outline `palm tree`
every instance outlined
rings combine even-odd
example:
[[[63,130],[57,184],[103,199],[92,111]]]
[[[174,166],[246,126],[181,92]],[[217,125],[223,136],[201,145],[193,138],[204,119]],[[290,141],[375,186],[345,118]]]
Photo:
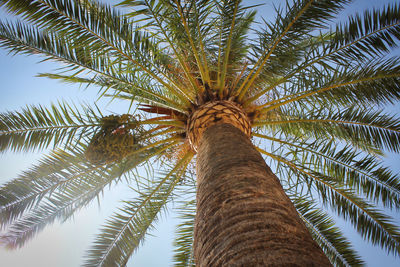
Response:
[[[333,25],[333,19],[350,1],[307,0],[291,1],[283,9],[277,8],[275,20],[256,23],[254,6],[245,6],[239,1],[181,1],[125,0],[116,8],[88,0],[2,0],[0,5],[23,20],[0,23],[0,45],[12,53],[37,54],[64,64],[60,72],[39,74],[44,77],[100,88],[100,97],[128,101],[132,108],[125,114],[104,115],[98,106],[77,106],[63,102],[48,107],[32,106],[19,111],[3,113],[0,117],[0,150],[25,151],[52,148],[51,152],[33,167],[0,188],[0,226],[7,231],[0,239],[10,248],[19,247],[50,223],[70,218],[77,210],[92,203],[105,188],[126,178],[138,196],[129,200],[107,221],[87,255],[86,265],[124,266],[169,202],[180,201],[183,221],[177,231],[175,262],[177,266],[227,266],[235,265],[262,266],[269,264],[292,265],[363,265],[362,261],[330,217],[328,210],[332,210],[354,227],[364,239],[398,256],[400,250],[400,231],[386,211],[400,208],[400,178],[381,162],[384,152],[400,152],[400,119],[382,110],[384,106],[400,99],[400,60],[391,53],[400,39],[400,5],[392,5],[349,18],[347,22]],[[139,173],[141,166],[148,166],[147,176]]]

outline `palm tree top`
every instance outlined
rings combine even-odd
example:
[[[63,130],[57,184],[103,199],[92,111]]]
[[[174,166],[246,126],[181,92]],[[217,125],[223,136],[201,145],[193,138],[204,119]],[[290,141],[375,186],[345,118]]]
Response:
[[[203,132],[212,125],[227,122],[244,132],[274,169],[283,187],[315,239],[334,265],[357,265],[363,262],[328,214],[342,218],[367,241],[394,255],[400,252],[400,232],[398,224],[387,214],[400,208],[400,179],[391,166],[386,166],[383,154],[400,152],[400,120],[398,115],[384,108],[400,100],[400,60],[394,51],[400,43],[400,6],[394,2],[381,9],[371,9],[337,22],[337,17],[351,1],[305,0],[291,1],[276,8],[274,17],[257,20],[258,5],[253,6],[247,1],[149,1],[123,0],[116,8],[97,1],[51,0],[2,0],[0,6],[18,19],[0,22],[0,46],[13,54],[39,55],[62,64],[62,69],[52,73],[40,73],[41,77],[98,88],[99,98],[128,102],[129,111],[119,114],[105,115],[103,107],[86,105],[77,106],[63,102],[48,107],[30,106],[18,111],[3,112],[0,116],[0,151],[33,151],[51,149],[50,153],[30,169],[0,188],[0,226],[7,231],[0,239],[9,247],[20,247],[49,223],[70,218],[79,209],[90,204],[109,186],[125,178],[138,196],[125,202],[103,227],[93,246],[87,253],[87,265],[117,264],[124,265],[153,226],[168,203],[181,202],[182,222],[177,229],[175,264],[192,265],[190,249],[194,202],[195,180],[192,176],[198,146]]]

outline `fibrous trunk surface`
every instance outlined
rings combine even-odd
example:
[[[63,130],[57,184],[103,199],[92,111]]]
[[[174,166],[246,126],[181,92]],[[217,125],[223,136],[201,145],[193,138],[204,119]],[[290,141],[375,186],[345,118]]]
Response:
[[[330,263],[320,248],[315,242],[299,217],[293,205],[285,194],[279,181],[267,165],[248,137],[237,128],[229,124],[215,124],[205,130],[198,146],[197,167],[197,209],[194,234],[194,256],[198,267],[223,266],[330,266]]]

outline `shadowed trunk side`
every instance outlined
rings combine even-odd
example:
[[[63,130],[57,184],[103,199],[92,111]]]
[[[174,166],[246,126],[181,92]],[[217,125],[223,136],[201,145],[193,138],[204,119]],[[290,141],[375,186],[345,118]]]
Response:
[[[247,136],[234,126],[227,124],[218,124],[209,127],[204,133],[198,148],[197,165],[197,209],[194,234],[194,254],[196,265],[200,267],[221,266],[265,266],[270,265],[293,266],[331,266],[329,261],[312,237],[299,217],[293,205],[285,194],[279,181],[266,164]]]

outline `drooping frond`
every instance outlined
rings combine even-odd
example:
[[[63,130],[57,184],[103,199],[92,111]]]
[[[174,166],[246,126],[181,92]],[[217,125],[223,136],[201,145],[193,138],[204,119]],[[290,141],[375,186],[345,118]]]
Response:
[[[27,0],[23,1],[13,0],[2,1],[1,4],[11,12],[20,16],[40,29],[48,29],[59,36],[69,37],[70,40],[81,47],[85,47],[91,52],[96,52],[101,55],[110,55],[113,59],[119,58],[121,62],[130,61],[136,67],[140,67],[144,71],[146,70],[140,62],[142,54],[149,56],[155,47],[151,45],[149,38],[139,39],[135,39],[137,31],[129,21],[117,11],[106,5],[96,2],[78,1],[44,0]],[[155,75],[149,72],[148,75]]]
[[[382,166],[381,162],[375,157],[361,155],[349,147],[339,148],[334,142],[322,141],[305,142],[304,140],[292,140],[286,137],[279,138],[257,134],[253,135],[282,145],[285,149],[287,155],[295,156],[304,164],[316,171],[321,172],[336,178],[339,183],[347,186],[364,195],[372,201],[382,204],[387,207],[394,207],[398,209],[400,206],[400,181],[399,177],[391,172],[389,168]]]
[[[167,149],[176,144],[176,137],[172,137],[145,145],[144,144],[161,133],[136,133],[134,137],[134,143],[128,147],[128,151],[122,151],[125,147],[124,136],[116,132],[114,135],[113,132],[121,129],[114,130],[113,124],[115,120],[120,118],[116,116],[110,116],[101,119],[102,126],[101,130],[96,134],[82,140],[83,143],[79,142],[74,145],[67,146],[67,150],[56,149],[29,170],[24,172],[17,178],[5,184],[0,190],[0,213],[2,217],[1,226],[3,227],[22,215],[27,211],[34,207],[46,197],[56,191],[61,192],[68,189],[68,186],[78,186],[86,179],[97,182],[97,179],[89,177],[101,177],[106,169],[106,164],[118,162],[126,158],[142,159],[139,163],[163,152]],[[102,140],[101,144],[96,144],[100,138]],[[122,144],[123,148],[117,147]],[[110,134],[105,131],[112,131]],[[127,136],[131,138],[131,133]],[[111,156],[116,153],[116,157]],[[129,126],[122,129],[126,130]],[[89,144],[87,139],[91,140]]]
[[[398,255],[400,254],[400,232],[398,226],[394,222],[392,218],[380,212],[377,208],[358,197],[352,192],[353,191],[341,189],[340,186],[330,184],[332,189],[323,189],[319,192],[322,199],[331,207],[335,208],[338,215],[351,222],[353,226],[364,239],[369,241],[373,244],[376,244],[383,248],[388,252]],[[322,177],[326,178],[326,176],[319,177],[317,175],[313,176],[319,178],[318,190],[322,184],[326,185],[328,182],[322,182]]]
[[[399,152],[400,146],[400,120],[396,117],[388,115],[380,111],[366,111],[351,105],[350,107],[340,110],[335,110],[324,108],[319,111],[305,107],[301,109],[294,108],[285,110],[278,120],[258,121],[253,124],[257,126],[264,126],[272,130],[280,130],[288,136],[307,136],[307,138],[316,138],[329,140],[335,138],[341,141],[362,149],[368,151],[368,147],[383,149],[388,151]]]
[[[183,198],[177,210],[180,222],[176,227],[175,234],[175,239],[173,244],[175,248],[173,258],[174,266],[179,267],[194,267],[193,248],[193,239],[195,216],[196,212],[195,193],[196,186],[195,181],[191,182],[186,182],[184,187],[179,189],[181,190],[179,195]]]
[[[325,71],[316,75],[297,77],[296,82],[289,87],[285,86],[281,96],[260,106],[263,107],[262,112],[266,112],[288,104],[301,101],[307,103],[317,102],[326,105],[332,104],[333,105],[345,105],[351,103],[383,105],[390,103],[394,103],[400,98],[399,81],[399,62],[398,58],[391,58],[386,60],[380,61],[373,60],[363,65],[352,67],[339,67],[334,70],[329,72]],[[257,93],[257,97],[262,96]],[[253,100],[258,99],[253,96]]]
[[[1,237],[3,243],[10,248],[20,247],[39,232],[57,219],[65,221],[77,211],[89,204],[103,192],[106,187],[121,181],[123,175],[129,180],[133,178],[138,179],[132,170],[168,148],[168,144],[148,149],[137,153],[133,153],[114,166],[104,165],[93,165],[85,159],[83,152],[74,147],[72,151],[58,151],[46,158],[29,172],[5,185],[2,189],[2,193],[9,201],[11,194],[16,199],[9,203],[2,203],[0,209],[3,227],[7,227],[7,234]],[[25,184],[25,191],[20,190],[24,188],[21,184]]]
[[[335,266],[362,266],[364,263],[353,249],[350,243],[343,235],[340,230],[336,227],[334,221],[329,216],[316,206],[314,202],[311,199],[301,198],[297,193],[291,194],[290,190],[285,191],[293,202],[302,219],[314,238],[323,250],[325,254]]]
[[[169,173],[155,180],[148,185],[143,185],[138,192],[139,196],[135,199],[130,201],[125,201],[125,206],[121,208],[119,213],[114,214],[102,230],[102,232],[98,237],[93,248],[88,253],[88,259],[85,264],[88,266],[125,266],[130,256],[143,240],[147,231],[152,228],[157,218],[159,213],[171,197],[171,193],[181,178],[185,171],[188,164],[194,155],[190,151],[181,159]]]
[[[185,208],[181,208],[181,214],[180,218],[183,222],[177,225],[176,236],[177,236],[174,242],[175,249],[174,260],[174,266],[178,267],[185,267],[194,266],[193,251],[193,236],[195,216],[195,204],[192,200],[192,202],[188,202]]]
[[[45,149],[49,147],[68,146],[75,144],[81,139],[93,135],[94,130],[101,125],[100,119],[102,115],[99,111],[86,106],[79,108],[70,105],[66,103],[60,103],[57,105],[52,104],[50,108],[45,108],[41,106],[36,106],[27,107],[21,111],[7,112],[0,114],[0,151],[4,152],[10,149],[13,151],[29,151],[37,149]]]
[[[87,171],[87,166],[79,166],[78,164],[83,161],[82,157],[83,150],[79,151],[78,147],[74,147],[78,150],[68,153],[61,150],[55,151],[43,159],[35,166],[18,177],[18,178],[7,183],[1,188],[1,223],[3,228],[19,217],[25,212],[36,206],[40,200],[44,198],[46,194],[51,193],[57,186],[70,181],[64,177],[68,174],[73,178],[79,179],[81,173]]]
[[[347,22],[338,24],[334,32],[335,34],[327,54],[329,59],[336,63],[345,64],[353,63],[369,58],[388,54],[393,48],[398,47],[398,42],[400,39],[400,19],[398,15],[400,11],[400,4],[396,4],[388,5],[380,10],[366,10],[363,15],[350,16]]]
[[[389,252],[400,255],[400,229],[393,223],[393,219],[379,211],[376,207],[355,194],[353,190],[349,189],[334,177],[328,175],[317,171],[300,162],[301,159],[294,159],[290,160],[281,156],[275,155],[259,148],[258,149],[261,153],[287,166],[288,170],[296,174],[296,178],[301,182],[310,186],[309,190],[312,188],[325,205],[334,208],[338,215],[351,222],[353,226],[362,236],[365,240],[369,240],[373,244],[378,244]]]

